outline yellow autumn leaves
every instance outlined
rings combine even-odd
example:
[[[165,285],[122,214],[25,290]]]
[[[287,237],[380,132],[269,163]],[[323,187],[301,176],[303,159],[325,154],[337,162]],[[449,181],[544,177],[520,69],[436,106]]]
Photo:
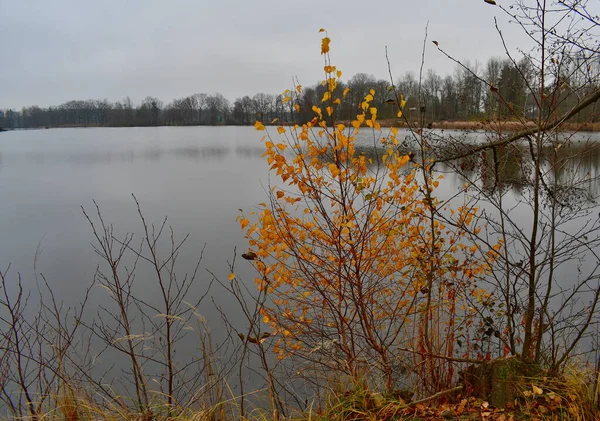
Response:
[[[254,125],[254,128],[258,131],[263,131],[265,130],[265,126],[262,122],[257,120]],[[286,130],[284,127],[280,126],[277,127],[277,131],[279,134],[283,134],[287,131]]]
[[[300,124],[288,123],[277,127],[278,140],[268,134],[264,138],[264,156],[276,180],[269,190],[269,202],[260,204],[252,222],[243,216],[238,219],[248,241],[249,252],[258,257],[252,261],[258,273],[255,283],[271,297],[270,304],[262,308],[263,320],[278,337],[274,347],[280,358],[318,348],[325,336],[338,338],[337,346],[349,367],[364,358],[380,358],[374,365],[382,367],[393,357],[390,353],[402,340],[418,347],[420,322],[434,313],[440,315],[436,329],[448,332],[453,329],[454,317],[444,317],[466,302],[460,295],[474,288],[472,281],[489,270],[486,264],[475,257],[481,253],[478,248],[465,245],[465,232],[451,227],[471,227],[476,223],[475,211],[467,206],[457,209],[452,217],[462,225],[445,224],[436,219],[443,205],[435,196],[425,197],[424,191],[434,192],[443,177],[432,178],[429,165],[425,167],[426,181],[417,176],[423,169],[398,149],[399,130],[393,127],[385,137],[377,117],[379,110],[371,105],[378,93],[371,89],[360,102],[356,118],[348,124],[335,122],[336,108],[341,106],[350,89],[339,90],[338,80],[342,73],[329,60],[330,38],[324,37],[321,43],[321,53],[326,54],[324,90],[320,106],[303,100],[301,86],[284,94],[295,110],[312,112],[313,118]],[[378,149],[370,154],[357,146],[359,135],[366,125],[378,139]],[[430,301],[429,314],[424,310],[427,297],[435,292],[428,285],[436,281],[435,296]],[[400,110],[406,103],[400,94],[395,101]],[[257,121],[254,128],[265,131],[265,124]]]
[[[321,54],[326,54],[329,52],[329,48],[330,40],[328,37],[324,37],[322,40],[321,49]]]

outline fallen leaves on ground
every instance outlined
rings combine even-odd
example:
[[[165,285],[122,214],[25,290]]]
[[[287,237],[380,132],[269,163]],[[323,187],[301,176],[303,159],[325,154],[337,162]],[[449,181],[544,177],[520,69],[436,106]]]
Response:
[[[516,421],[527,420],[536,421],[580,419],[575,396],[562,397],[552,392],[546,392],[534,385],[528,393],[524,393],[523,398],[519,399],[503,408],[494,408],[486,401],[472,397],[468,398],[459,398],[455,401],[441,404],[422,404],[412,405],[401,400],[380,402],[370,408],[360,407],[344,406],[342,411],[339,406],[333,411],[322,415],[328,420],[359,421],[365,420],[374,421],[437,421],[449,420],[462,421]]]

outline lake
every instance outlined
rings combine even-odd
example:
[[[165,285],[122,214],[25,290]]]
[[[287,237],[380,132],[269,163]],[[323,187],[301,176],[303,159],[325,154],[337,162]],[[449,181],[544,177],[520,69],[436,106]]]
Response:
[[[266,191],[269,180],[268,167],[262,155],[264,148],[260,140],[263,135],[250,127],[220,127],[81,128],[10,131],[0,135],[0,267],[5,269],[10,262],[12,274],[20,273],[25,285],[34,285],[34,258],[39,245],[40,252],[36,264],[37,272],[45,275],[61,299],[69,303],[77,302],[93,278],[98,260],[91,246],[92,233],[80,207],[93,211],[93,200],[98,203],[107,222],[113,224],[117,236],[129,232],[141,233],[141,227],[132,194],[136,196],[149,222],[158,223],[166,216],[177,235],[191,234],[182,253],[181,264],[187,271],[206,244],[197,288],[210,280],[205,268],[225,280],[229,272],[228,262],[237,246],[239,254],[248,248],[236,218],[242,209],[248,213],[267,198]],[[576,158],[573,168],[596,175],[600,168],[600,155],[596,153]],[[463,180],[447,170],[439,192],[441,196],[451,195],[463,184]],[[252,280],[254,275],[249,265],[237,264],[236,272]],[[600,141],[600,133],[582,133],[577,138]],[[468,141],[485,139],[484,133],[469,133]],[[435,132],[447,136],[467,136],[457,131]],[[590,194],[597,195],[597,182],[589,184]],[[207,316],[213,320],[216,313],[207,305]],[[514,200],[518,200],[518,186],[513,186]]]
[[[190,292],[192,299],[205,293],[213,274],[225,281],[230,272],[230,266],[236,247],[239,254],[245,252],[247,245],[236,219],[242,209],[247,214],[267,198],[269,179],[268,167],[262,155],[264,148],[260,140],[262,135],[250,127],[150,127],[146,128],[81,128],[13,131],[0,134],[0,268],[4,272],[10,263],[9,279],[15,280],[18,272],[25,287],[35,289],[39,279],[36,274],[43,273],[59,299],[70,305],[77,304],[93,280],[99,260],[92,246],[92,230],[82,211],[82,206],[91,213],[95,212],[93,200],[97,202],[106,222],[114,225],[115,235],[121,238],[128,232],[140,234],[142,228],[132,194],[136,196],[148,223],[160,224],[165,215],[179,239],[190,233],[179,259],[180,272],[192,271],[196,260],[204,249],[198,277]],[[596,176],[600,168],[600,155],[597,151],[576,157],[567,171]],[[217,341],[224,338],[221,316],[211,300],[207,298],[199,310],[207,319]],[[234,323],[244,324],[232,298],[214,285],[210,295],[216,304],[227,310]],[[440,196],[452,196],[463,184],[465,180],[444,167],[445,177],[439,189]],[[156,285],[145,285],[143,271],[136,282],[140,299],[153,300],[158,292]],[[247,262],[238,259],[235,271],[253,289],[254,270]],[[90,316],[107,300],[106,291],[96,288],[92,292],[88,309]],[[521,199],[519,182],[508,185],[512,190],[507,200],[517,205]],[[590,199],[598,195],[598,183],[594,180],[584,185]],[[577,140],[600,142],[600,133],[578,135]],[[482,141],[485,133],[470,133],[469,141]],[[461,132],[447,131],[443,135],[462,136]]]
[[[11,272],[19,271],[26,285],[33,277],[34,256],[39,243],[41,251],[36,270],[45,274],[66,302],[78,297],[94,275],[97,259],[91,246],[91,230],[81,210],[81,206],[93,211],[93,199],[98,203],[107,222],[114,224],[116,233],[139,232],[140,226],[132,194],[136,195],[149,222],[159,223],[166,215],[176,234],[190,236],[185,252],[186,258],[198,253],[206,243],[203,265],[218,275],[228,275],[227,259],[231,258],[235,247],[245,250],[245,242],[236,219],[240,208],[248,210],[265,199],[264,184],[267,179],[267,165],[261,157],[263,150],[259,134],[247,127],[161,127],[147,128],[56,129],[6,132],[0,139],[0,265],[4,268],[11,262]]]

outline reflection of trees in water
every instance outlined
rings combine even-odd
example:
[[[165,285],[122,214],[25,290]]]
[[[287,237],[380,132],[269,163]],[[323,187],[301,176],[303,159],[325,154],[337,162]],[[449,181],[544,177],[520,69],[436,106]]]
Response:
[[[577,139],[565,139],[561,132],[555,135],[558,140],[544,140],[549,144],[543,149],[544,175],[546,193],[560,195],[565,202],[572,200],[592,200],[600,194],[600,143],[587,139],[585,134],[577,134]],[[528,144],[524,141],[490,149],[436,166],[438,170],[455,172],[461,177],[481,185],[483,191],[492,193],[498,189],[509,190],[520,195],[531,185],[533,178],[533,162]],[[448,157],[460,155],[485,142],[497,140],[498,134],[473,131],[445,130],[431,130],[424,133],[433,157],[437,160],[443,160]],[[384,146],[370,138],[364,137],[357,141],[356,156],[365,155],[369,168],[376,168],[384,152]],[[413,135],[407,132],[397,135],[400,142],[396,149],[402,154],[414,154],[417,161],[419,152]],[[334,160],[328,152],[318,157],[325,164]],[[410,170],[411,166],[407,164],[406,169]]]
[[[591,201],[600,194],[600,142],[578,140],[554,142],[543,149],[544,175],[546,194],[556,194],[560,202],[567,203],[573,201]],[[483,151],[477,154],[457,159],[436,167],[438,170],[455,172],[462,178],[479,184],[484,192],[492,193],[498,190],[511,191],[520,195],[531,186],[533,178],[533,162],[530,150],[526,143],[508,145]],[[437,158],[455,155],[461,151],[477,145],[473,140],[477,138],[482,141],[482,133],[467,133],[463,135],[456,133],[444,142],[439,133],[431,139],[433,154]],[[384,145],[376,146],[363,142],[356,146],[355,156],[366,156],[369,169],[376,169],[380,163],[385,150]],[[413,154],[417,161],[419,151],[410,146],[414,143],[407,138],[396,147],[400,154]],[[236,148],[236,154],[249,157],[260,157],[264,152],[264,148]],[[334,162],[331,153],[327,151],[317,157],[324,163]],[[411,170],[410,164],[403,167],[406,172]]]
[[[596,142],[555,142],[543,148],[543,153],[541,157],[543,164],[544,188],[549,195],[555,195],[559,202],[566,204],[575,201],[593,201],[600,193],[600,143]],[[481,152],[476,155],[458,159],[448,164],[451,169],[472,182],[480,182],[483,191],[492,193],[498,189],[507,190],[520,194],[531,185],[533,178],[533,162],[528,145],[519,145],[509,145]],[[436,156],[449,156],[456,150],[453,144],[446,148],[441,147],[436,150]]]
[[[484,191],[491,193],[498,189],[505,190],[512,190],[521,194],[523,190],[530,182],[530,176],[532,172],[531,161],[527,156],[527,152],[522,148],[514,145],[508,145],[504,147],[486,151],[480,155],[479,166],[479,171],[482,182],[482,187]]]
[[[594,200],[600,193],[599,173],[600,161],[600,143],[594,142],[577,142],[572,144],[555,149],[556,157],[556,165],[552,165],[552,157],[553,153],[552,149],[545,150],[549,164],[552,167],[555,187],[554,188],[559,195],[571,195],[575,194],[589,201]],[[565,191],[565,187],[570,187],[570,191]]]
[[[78,153],[73,153],[65,155],[37,152],[27,153],[24,158],[37,164],[48,163],[67,163],[79,165],[84,165],[105,164],[115,162],[132,162],[136,160],[147,161],[158,161],[171,158],[191,160],[221,160],[227,157],[231,152],[229,148],[221,146],[205,146],[201,147],[191,146],[168,148],[150,148],[136,151],[132,150],[122,151],[98,151]],[[11,160],[17,160],[21,157],[17,156]]]
[[[374,146],[358,145],[355,149],[354,159],[363,156],[366,158],[366,165],[369,170],[377,171],[381,166],[383,162],[383,156],[386,152],[385,148],[381,146]],[[316,157],[321,162],[325,164],[334,163],[334,158],[330,150],[326,150],[321,154]],[[416,152],[405,146],[400,145],[397,149],[401,155],[416,155]],[[402,174],[407,174],[413,169],[410,163],[401,168]],[[347,165],[350,165],[350,161],[348,158]],[[307,156],[306,160],[310,160]]]
[[[235,149],[235,152],[237,156],[248,158],[256,158],[261,159],[265,152],[265,147],[261,145],[261,146],[257,147],[251,146],[240,146]]]

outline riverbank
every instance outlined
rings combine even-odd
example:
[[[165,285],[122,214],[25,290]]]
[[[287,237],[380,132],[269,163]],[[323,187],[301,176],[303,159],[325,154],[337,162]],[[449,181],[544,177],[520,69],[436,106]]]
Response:
[[[532,121],[523,122],[517,121],[502,121],[482,120],[480,121],[439,121],[426,123],[425,126],[430,129],[455,130],[477,130],[499,132],[513,132],[521,130],[525,128],[533,128],[538,125]],[[591,123],[589,122],[582,123],[572,122],[566,122],[557,127],[559,131],[583,132],[600,132],[600,122]],[[393,126],[406,127],[410,126],[404,121],[399,121],[395,119],[385,119],[380,121],[381,127],[391,127]],[[413,122],[409,125],[414,128],[419,128],[419,122]]]
[[[534,128],[538,125],[532,121],[523,122],[517,121],[502,121],[483,120],[479,121],[446,121],[426,122],[425,127],[429,129],[474,131],[473,130],[497,132],[514,132],[522,130],[526,127],[530,128]],[[35,130],[42,129],[69,128],[119,128],[142,127],[222,127],[226,125],[222,124],[210,125],[168,125],[146,126],[123,126],[90,124],[92,125],[71,125],[43,126],[27,128]],[[571,122],[567,122],[558,126],[558,131],[583,132],[600,132],[600,122],[587,122],[583,123]],[[383,119],[378,121],[382,127],[419,128],[419,122],[406,123],[406,121],[394,119]],[[296,123],[286,122],[277,122],[273,124],[264,123],[267,126],[290,126]],[[348,126],[352,123],[349,121],[337,121]],[[0,128],[0,131],[9,131],[12,129]],[[23,130],[23,128],[15,128],[14,130]],[[252,126],[250,125],[235,125],[238,126]]]

